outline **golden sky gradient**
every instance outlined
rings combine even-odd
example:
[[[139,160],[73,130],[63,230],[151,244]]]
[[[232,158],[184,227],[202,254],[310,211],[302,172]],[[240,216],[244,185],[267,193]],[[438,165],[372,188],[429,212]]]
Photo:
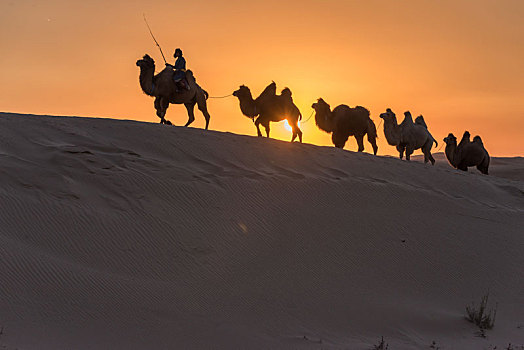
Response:
[[[380,121],[379,114],[389,107],[400,116],[409,109],[414,116],[423,114],[433,135],[440,142],[450,131],[460,137],[466,128],[473,135],[481,135],[488,150],[494,156],[524,156],[524,0],[407,0],[403,1],[381,0],[353,1],[346,0],[228,1],[194,0],[190,1],[76,0],[0,0],[0,111],[41,114],[109,117],[157,122],[152,98],[145,96],[139,88],[136,60],[148,52],[155,60],[158,68],[163,68],[163,61],[144,24],[142,14],[146,14],[153,31],[171,63],[173,50],[180,46],[199,83],[213,96],[231,94],[241,83],[249,86],[256,95],[273,79],[280,89],[288,85],[305,119],[312,113],[311,104],[321,96],[333,107],[339,104],[362,105],[368,108],[377,126]],[[236,98],[212,99],[208,102],[211,118],[210,129],[256,135],[256,129],[249,119],[242,116]],[[312,119],[302,126],[304,141],[321,145],[331,145],[330,136],[318,130]],[[166,117],[179,125],[187,121],[185,107],[171,105]],[[288,140],[291,136],[282,123],[272,125],[272,137]],[[385,143],[381,126],[379,132],[379,154],[396,154],[395,149]],[[204,117],[197,111],[194,127],[204,127]],[[356,142],[351,138],[345,149],[356,150]],[[366,142],[366,151],[371,152],[371,146]]]

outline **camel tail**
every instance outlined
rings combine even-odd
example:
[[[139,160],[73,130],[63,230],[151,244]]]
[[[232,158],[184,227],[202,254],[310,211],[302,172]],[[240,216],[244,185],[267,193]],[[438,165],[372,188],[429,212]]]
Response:
[[[299,116],[298,120],[302,120],[302,116],[301,112],[299,112]]]
[[[432,140],[435,144],[435,148],[438,147],[438,143],[436,139],[431,135],[432,134],[428,132],[430,131],[427,131]],[[433,144],[432,142],[431,145]]]
[[[203,93],[204,93],[206,101],[209,97],[209,96],[208,92],[203,89],[202,88]]]

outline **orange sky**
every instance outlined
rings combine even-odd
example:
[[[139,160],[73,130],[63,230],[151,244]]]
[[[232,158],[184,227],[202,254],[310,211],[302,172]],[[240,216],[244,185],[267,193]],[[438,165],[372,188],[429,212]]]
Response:
[[[367,106],[378,125],[378,115],[390,106],[398,115],[409,109],[413,115],[423,114],[432,133],[439,142],[450,132],[461,135],[466,128],[474,135],[481,135],[489,152],[497,156],[524,155],[524,0],[413,0],[399,1],[381,0],[351,1],[347,0],[227,1],[194,0],[190,1],[155,0],[149,1],[0,0],[0,62],[1,68],[0,111],[43,114],[112,117],[157,122],[153,107],[153,99],[142,94],[138,84],[137,59],[147,52],[155,59],[159,68],[163,68],[162,59],[143,22],[142,13],[146,13],[151,26],[166,55],[172,60],[174,48],[181,47],[200,84],[213,96],[229,94],[241,84],[247,84],[256,95],[273,79],[280,88],[290,86],[296,103],[306,119],[310,114],[312,102],[321,96],[333,107],[341,103]],[[256,135],[256,130],[250,120],[241,115],[236,98],[209,100],[211,129]],[[312,120],[302,126],[305,142],[331,146],[330,136],[318,130]],[[180,126],[187,120],[185,107],[171,105],[166,116]],[[288,140],[292,135],[280,123],[272,125],[272,137]],[[379,154],[396,154],[394,148],[386,145],[381,127],[379,133]],[[204,126],[203,116],[197,111],[195,127]],[[355,150],[357,145],[352,137],[345,148]],[[371,152],[371,146],[366,142],[366,151]]]

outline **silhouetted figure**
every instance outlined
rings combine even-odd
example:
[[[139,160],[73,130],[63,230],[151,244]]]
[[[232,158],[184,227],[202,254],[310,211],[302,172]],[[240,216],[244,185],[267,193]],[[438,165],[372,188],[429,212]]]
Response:
[[[259,125],[262,125],[265,129],[268,138],[270,131],[270,122],[278,122],[283,120],[287,120],[292,129],[293,134],[291,143],[298,137],[300,142],[302,142],[302,132],[298,126],[298,122],[302,117],[300,111],[293,102],[291,95],[291,90],[287,88],[283,90],[281,95],[276,95],[276,84],[272,81],[256,99],[253,99],[250,89],[246,86],[242,85],[239,89],[233,92],[233,96],[238,97],[241,111],[244,115],[253,119],[256,127],[258,136],[262,136]]]
[[[187,110],[189,119],[185,126],[187,126],[194,121],[194,107],[196,104],[206,119],[206,124],[205,129],[209,127],[210,116],[207,109],[207,105],[206,101],[208,97],[208,93],[197,84],[192,72],[188,70],[184,72],[186,81],[190,85],[190,90],[184,89],[177,93],[176,85],[174,79],[175,71],[170,67],[166,67],[159,73],[155,75],[155,62],[148,54],[135,63],[140,69],[139,81],[142,89],[145,94],[155,97],[154,105],[156,110],[157,116],[161,119],[161,123],[168,124],[165,115],[170,103],[177,104],[184,104]]]
[[[443,140],[446,144],[445,153],[449,163],[455,168],[463,171],[467,171],[467,168],[475,165],[480,172],[487,175],[490,161],[490,158],[488,153],[484,146],[480,136],[475,136],[472,143],[470,140],[470,133],[466,130],[459,144],[457,146],[457,138],[451,133]]]
[[[399,159],[403,158],[404,150],[406,153],[406,158],[409,162],[412,153],[417,149],[421,149],[424,155],[424,161],[426,164],[429,160],[434,166],[435,160],[430,152],[434,142],[438,147],[438,144],[429,131],[425,122],[422,116],[417,117],[418,122],[413,122],[411,113],[408,111],[404,112],[405,117],[403,121],[400,125],[397,122],[396,115],[388,108],[384,114],[383,112],[380,116],[384,121],[384,134],[389,145],[395,146],[399,152]]]
[[[366,108],[359,106],[352,108],[346,105],[339,105],[331,111],[330,106],[320,97],[316,103],[312,103],[312,107],[315,111],[315,120],[318,127],[322,130],[328,133],[332,133],[332,141],[336,148],[343,148],[349,137],[354,136],[358,145],[358,151],[362,152],[364,148],[363,138],[367,134],[368,142],[372,144],[374,154],[376,155],[378,148],[376,141],[377,134],[375,124],[369,117],[370,113]]]
[[[184,57],[180,48],[177,48],[173,55],[176,60],[174,65],[167,63],[165,64],[175,70],[173,78],[175,82],[177,89],[177,93],[182,89],[190,90],[190,86],[186,80],[186,61]]]

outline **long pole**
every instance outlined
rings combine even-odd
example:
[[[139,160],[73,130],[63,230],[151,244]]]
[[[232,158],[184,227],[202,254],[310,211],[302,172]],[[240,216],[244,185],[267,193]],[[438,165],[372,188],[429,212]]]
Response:
[[[158,47],[163,58],[165,63],[167,64],[167,62],[162,50],[159,44],[154,36],[150,27],[147,21],[145,14],[143,14],[143,17],[145,22],[152,37],[154,41]]]

